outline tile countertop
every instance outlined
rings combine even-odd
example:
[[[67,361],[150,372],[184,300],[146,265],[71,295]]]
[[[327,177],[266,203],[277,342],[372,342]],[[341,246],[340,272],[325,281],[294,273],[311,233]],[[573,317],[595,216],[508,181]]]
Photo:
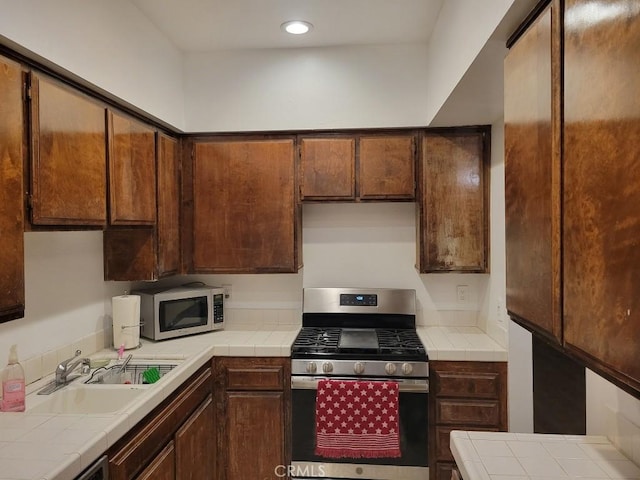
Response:
[[[226,330],[160,342],[143,341],[140,348],[125,353],[133,353],[133,360],[152,359],[179,360],[179,365],[164,376],[160,382],[146,387],[146,391],[135,399],[120,411],[109,414],[55,414],[29,413],[30,407],[44,400],[44,396],[37,396],[35,392],[52,379],[52,375],[27,387],[27,408],[25,413],[0,413],[0,480],[66,480],[73,479],[92,463],[129,430],[141,420],[213,356],[289,356],[291,345],[300,327],[291,325],[281,327],[271,326],[267,329]],[[116,352],[110,349],[94,354],[91,358],[116,358]]]
[[[568,480],[579,479],[600,480],[623,479],[640,479],[640,468],[629,460],[615,448],[607,438],[602,436],[590,436],[526,434],[499,432],[476,432],[452,431],[450,439],[451,450],[464,480]]]
[[[506,348],[501,346],[479,328],[470,326],[418,326],[417,331],[428,353],[430,360],[455,361],[507,361],[508,356]]]
[[[299,330],[299,325],[267,325],[263,328],[249,325],[161,342],[142,341],[142,347],[126,352],[133,353],[134,360],[153,359],[180,360],[179,365],[165,376],[159,383],[146,388],[146,391],[121,410],[111,414],[56,414],[30,413],[28,409],[44,399],[34,393],[52,379],[52,375],[27,387],[27,411],[23,413],[0,413],[0,480],[66,480],[74,478],[141,420],[213,356],[290,356],[291,346]],[[507,361],[507,352],[476,327],[440,327],[418,327],[418,332],[432,360]],[[93,354],[91,358],[116,358],[116,353],[111,349]]]

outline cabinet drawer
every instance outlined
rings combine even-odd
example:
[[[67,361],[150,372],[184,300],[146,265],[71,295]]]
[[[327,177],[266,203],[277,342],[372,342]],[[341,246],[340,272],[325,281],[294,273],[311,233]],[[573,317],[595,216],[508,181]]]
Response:
[[[226,370],[226,382],[228,390],[282,390],[284,387],[284,368],[281,366],[255,366],[251,367],[231,367]]]
[[[499,398],[501,386],[501,378],[499,372],[468,372],[440,371],[436,373],[437,377],[437,391],[434,393],[438,396],[474,398]]]
[[[439,399],[436,402],[436,423],[439,424],[481,426],[499,427],[501,416],[500,402],[497,400],[471,400]]]

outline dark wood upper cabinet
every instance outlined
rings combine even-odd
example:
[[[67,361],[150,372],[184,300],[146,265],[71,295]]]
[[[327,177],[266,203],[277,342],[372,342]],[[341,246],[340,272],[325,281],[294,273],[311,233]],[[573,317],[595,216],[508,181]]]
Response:
[[[415,196],[415,162],[416,140],[413,135],[396,136],[392,135],[368,136],[359,137],[359,198],[364,199],[396,199],[413,200]]]
[[[34,225],[53,225],[104,226],[106,222],[106,161],[106,138],[105,107],[64,85],[36,73],[31,75],[31,220]]]
[[[300,200],[355,200],[355,139],[350,137],[331,137],[329,138],[300,138]]]
[[[300,160],[299,166],[300,188],[300,200],[305,201],[373,201],[396,200],[412,201],[415,197],[415,173],[416,139],[414,134],[336,134],[331,136],[303,137],[299,138]]]
[[[225,139],[196,141],[193,145],[193,162],[186,177],[185,207],[192,207],[192,217],[185,222],[191,232],[185,250],[186,260],[191,273],[289,273],[298,271],[300,251],[300,209],[295,199],[296,187],[294,157],[294,139],[290,137],[269,139]]]
[[[180,269],[180,162],[178,140],[163,134],[158,134],[158,141],[157,178],[158,182],[157,199],[157,232],[158,254],[158,278],[179,273]]]
[[[23,153],[23,134],[24,130],[23,105],[23,76],[21,66],[0,56],[0,227],[0,293],[0,322],[23,317],[25,304],[24,263],[24,238]]]
[[[640,135],[640,47],[640,12],[637,0],[624,0],[615,3],[615,8],[593,9],[587,0],[565,0],[564,30],[563,231],[563,311],[565,344],[573,353],[590,362],[594,360],[599,371],[631,390],[638,397],[640,393],[640,265],[640,161],[638,142]]]
[[[554,32],[559,28],[560,18],[558,2],[552,2],[539,15],[510,49],[504,63],[505,85],[505,181],[506,225],[506,304],[509,315],[557,343],[562,341],[560,242],[560,176],[561,170],[560,133],[560,45]]]
[[[153,128],[123,115],[109,111],[108,115],[109,129],[109,216],[111,225],[153,225],[156,220],[156,185],[155,162],[155,132]]]
[[[418,267],[420,272],[488,272],[488,224],[489,211],[488,204],[490,127],[462,127],[451,129],[435,129],[424,132],[419,179],[420,198],[418,202]]]
[[[130,281],[158,280],[181,272],[180,223],[180,183],[181,175],[179,149],[179,140],[164,134],[157,134],[157,226],[144,228],[134,227],[112,227],[104,231],[104,270],[105,280]]]

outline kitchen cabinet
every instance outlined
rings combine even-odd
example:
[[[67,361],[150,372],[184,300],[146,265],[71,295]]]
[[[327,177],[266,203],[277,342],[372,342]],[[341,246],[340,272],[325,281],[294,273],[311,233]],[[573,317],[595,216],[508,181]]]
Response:
[[[109,217],[111,225],[154,225],[156,220],[156,178],[155,133],[154,129],[119,113],[108,111],[109,180]]]
[[[199,479],[212,478],[215,467],[215,440],[212,366],[208,363],[183,384],[173,395],[155,409],[109,450],[109,479],[114,480],[151,479]]]
[[[106,224],[107,212],[106,121],[105,106],[69,87],[38,73],[32,73],[30,81],[31,101],[31,174],[30,195],[31,221],[33,225],[88,226],[102,227]]]
[[[281,465],[286,466],[290,464],[290,432],[289,434],[291,393],[290,384],[290,358],[232,357],[217,357],[215,361],[215,384],[217,416],[218,453],[219,459],[217,476],[218,480],[241,480],[254,478],[268,480],[279,478],[277,467]]]
[[[21,66],[6,58],[0,56],[0,104],[3,110],[0,119],[0,322],[7,321],[24,316],[25,300],[24,259],[24,237],[23,154],[24,125],[23,106],[23,74]]]
[[[454,430],[507,431],[507,362],[498,362],[432,361],[429,365],[430,369],[429,422],[429,436],[431,440],[429,445],[430,473],[431,480],[447,480],[451,478],[455,462],[449,447],[449,433]]]
[[[562,230],[563,304],[564,339],[567,349],[599,372],[612,379],[635,395],[640,396],[640,276],[640,183],[640,163],[637,140],[640,134],[640,100],[637,89],[640,79],[640,14],[637,1],[631,0],[616,2],[615,7],[591,9],[591,3],[584,0],[565,0],[564,24],[563,220]]]
[[[193,142],[187,150],[192,152],[192,161],[186,162],[183,204],[189,213],[183,224],[185,244],[184,254],[189,273],[297,273],[301,251],[301,209],[295,198],[296,186],[294,160],[294,138],[284,137],[252,139],[240,138],[204,139]]]
[[[436,272],[488,272],[489,234],[489,209],[488,196],[490,153],[490,127],[461,127],[448,129],[431,129],[424,132],[422,143],[422,158],[419,165],[418,235],[418,252],[417,267],[421,273]]]
[[[415,173],[416,139],[414,134],[381,134],[351,135],[337,134],[327,137],[301,137],[299,141],[300,145],[299,175],[300,179],[300,198],[304,201],[320,201],[325,200],[338,201],[397,200],[413,201],[415,197]]]
[[[640,396],[640,365],[637,361],[640,339],[640,215],[634,207],[640,200],[640,164],[633,139],[640,133],[640,105],[633,87],[640,81],[640,12],[634,9],[635,1],[622,2],[615,11],[585,8],[591,4],[584,0],[571,0],[565,2],[553,1],[534,18],[513,45],[505,61],[505,149],[507,285],[507,308],[513,319],[561,348],[564,352],[636,396]]]
[[[300,179],[300,194],[301,200],[355,200],[355,138],[336,136],[327,138],[303,138],[299,139],[300,151],[299,173]]]
[[[552,2],[543,10],[509,50],[504,62],[505,89],[505,166],[506,232],[506,305],[509,315],[557,344],[562,343],[560,229],[560,176],[561,172],[560,143],[560,46],[553,32],[559,28],[560,18],[558,2]]]
[[[180,234],[180,172],[179,141],[160,132],[157,136],[157,226],[146,228],[120,227],[107,229],[104,233],[104,266],[105,280],[133,281],[156,280],[180,273],[181,269]]]

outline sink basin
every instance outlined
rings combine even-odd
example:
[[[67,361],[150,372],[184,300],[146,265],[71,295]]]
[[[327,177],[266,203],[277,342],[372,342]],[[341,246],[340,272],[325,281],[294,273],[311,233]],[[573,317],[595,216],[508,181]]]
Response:
[[[36,405],[27,408],[28,412],[38,413],[75,414],[96,414],[111,413],[119,411],[147,390],[146,388],[130,386],[116,386],[72,385],[63,388],[46,397],[40,396]]]
[[[132,361],[127,365],[122,373],[115,373],[118,369],[118,365],[111,366],[107,368],[97,370],[83,383],[90,384],[148,384],[143,373],[150,369],[156,369],[161,378],[178,365],[175,361],[168,362],[164,361],[143,362],[139,361]]]

